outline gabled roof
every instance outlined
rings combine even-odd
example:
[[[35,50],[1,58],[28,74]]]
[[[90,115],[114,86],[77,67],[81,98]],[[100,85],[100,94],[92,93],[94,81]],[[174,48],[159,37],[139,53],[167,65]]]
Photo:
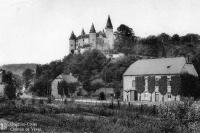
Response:
[[[112,23],[110,17],[111,16],[108,16],[107,23],[105,28],[112,29],[113,29]]]
[[[68,83],[74,83],[78,82],[78,79],[71,74],[61,74],[55,78],[57,79],[61,79],[67,82]]]
[[[186,63],[186,59],[183,57],[177,57],[175,58],[168,58],[150,59],[144,59],[136,61],[136,62],[129,66],[129,68],[125,71],[124,76],[132,75],[136,76],[143,75],[163,75],[172,74],[170,75],[176,74],[187,73],[195,76],[199,76],[198,75],[193,65],[192,64],[188,64]]]
[[[89,33],[96,33],[96,31],[94,27],[94,26],[93,22]]]
[[[71,35],[69,39],[70,40],[75,40],[76,38],[76,37],[73,31],[72,31]]]

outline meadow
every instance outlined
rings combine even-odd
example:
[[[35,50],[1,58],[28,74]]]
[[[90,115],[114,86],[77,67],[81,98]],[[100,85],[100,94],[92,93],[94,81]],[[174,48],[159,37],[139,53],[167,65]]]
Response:
[[[17,99],[19,100],[7,101],[1,101],[0,106],[0,115],[1,119],[18,124],[16,130],[22,129],[31,131],[35,130],[38,132],[73,132],[77,133],[81,132],[98,133],[162,133],[160,132],[169,133],[200,133],[200,112],[199,110],[192,100],[186,100],[183,104],[178,103],[174,103],[158,105],[154,106],[142,105],[121,105],[119,106],[110,104],[106,104],[92,105],[80,103],[76,103],[72,101],[67,101],[63,102],[59,101],[52,101],[29,99]],[[5,131],[13,131],[13,127],[9,125]]]

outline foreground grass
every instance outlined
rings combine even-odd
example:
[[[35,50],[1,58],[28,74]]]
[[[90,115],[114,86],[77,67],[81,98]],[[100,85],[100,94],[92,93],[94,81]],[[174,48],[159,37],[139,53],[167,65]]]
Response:
[[[39,128],[44,132],[78,132],[109,133],[149,133],[172,132],[199,132],[198,128],[199,126],[199,119],[180,119],[181,116],[178,118],[178,110],[174,110],[177,114],[174,118],[169,116],[173,116],[172,111],[166,113],[165,108],[157,113],[151,111],[151,109],[146,109],[146,112],[140,112],[134,107],[122,107],[119,109],[113,109],[106,106],[97,106],[81,105],[73,103],[61,104],[62,103],[50,104],[43,104],[43,103],[31,105],[31,104],[1,103],[0,108],[1,118],[17,123],[23,123],[27,122],[32,123],[36,123],[38,128]],[[181,113],[185,116],[184,112]]]

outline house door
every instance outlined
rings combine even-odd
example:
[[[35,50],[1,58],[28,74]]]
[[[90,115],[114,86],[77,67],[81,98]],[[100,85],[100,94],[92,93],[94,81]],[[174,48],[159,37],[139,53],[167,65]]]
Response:
[[[138,95],[137,91],[133,91],[135,92],[134,95],[134,100],[137,101],[138,99]]]
[[[131,90],[130,93],[130,101],[134,101],[134,90]]]
[[[155,102],[158,102],[159,100],[159,93],[156,92],[155,95]]]
[[[137,91],[133,90],[131,90],[130,93],[130,100],[133,101],[137,101],[138,100],[138,96]]]

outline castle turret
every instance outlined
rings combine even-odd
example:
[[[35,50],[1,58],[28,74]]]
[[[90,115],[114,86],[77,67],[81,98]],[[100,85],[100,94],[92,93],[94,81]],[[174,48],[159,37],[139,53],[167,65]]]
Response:
[[[83,36],[85,36],[85,32],[83,28],[81,34]]]
[[[93,22],[89,33],[89,42],[90,44],[92,49],[96,48],[96,42],[97,40],[96,35],[96,31],[94,27],[94,26]]]
[[[111,29],[113,30],[112,21],[111,23],[110,15],[108,15],[107,23],[105,28],[106,30]]]
[[[114,47],[113,48],[114,42],[114,36],[113,31],[113,27],[109,14],[108,17],[105,29],[106,36],[108,45],[109,45],[109,49],[113,49]]]
[[[76,50],[76,37],[73,31],[72,31],[71,35],[69,39],[69,53],[70,53],[75,50]]]

